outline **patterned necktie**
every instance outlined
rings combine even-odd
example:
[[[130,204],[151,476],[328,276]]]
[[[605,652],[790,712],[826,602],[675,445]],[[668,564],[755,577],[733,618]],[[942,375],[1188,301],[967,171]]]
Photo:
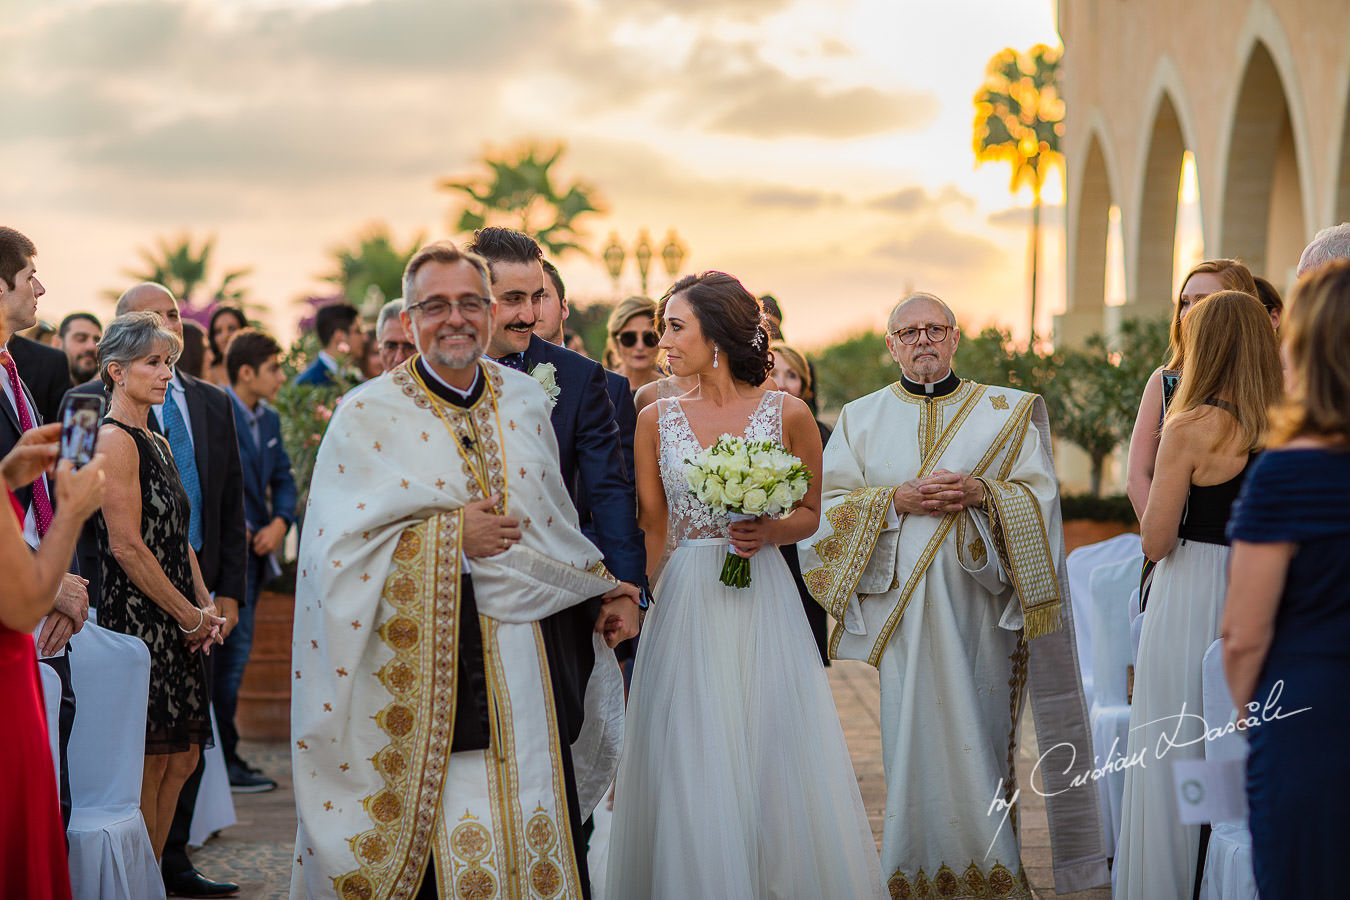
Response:
[[[183,415],[174,395],[179,389],[171,381],[162,410],[162,417],[165,435],[178,468],[181,480],[190,502],[189,542],[194,550],[200,551],[203,541],[201,519],[202,496],[193,447],[188,435]]]
[[[18,374],[17,365],[8,351],[0,348],[0,366],[5,369],[14,398],[20,424],[21,432],[26,432],[35,426]],[[53,517],[53,512],[46,485],[46,478],[41,476],[33,482],[32,493],[32,503],[39,537],[45,536]]]
[[[496,360],[498,363],[522,372],[525,370],[524,352],[505,354]]]

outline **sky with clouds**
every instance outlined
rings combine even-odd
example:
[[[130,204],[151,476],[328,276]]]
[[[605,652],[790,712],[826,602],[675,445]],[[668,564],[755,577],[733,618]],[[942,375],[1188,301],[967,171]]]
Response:
[[[608,211],[585,222],[596,250],[614,230],[630,245],[645,226],[657,243],[675,227],[690,250],[685,269],[722,268],[783,302],[787,337],[810,348],[878,323],[906,289],[930,289],[949,299],[969,328],[998,321],[1026,330],[1026,198],[1009,195],[1006,165],[975,166],[971,146],[972,98],[989,57],[1003,47],[1057,42],[1051,0],[629,0],[230,0],[0,0],[3,141],[0,146],[0,222],[23,230],[38,243],[44,318],[79,309],[110,313],[103,291],[126,284],[122,273],[157,237],[216,235],[218,268],[253,267],[247,283],[274,328],[289,336],[300,296],[321,290],[331,251],[374,222],[387,223],[401,244],[420,234],[448,238],[453,198],[435,187],[442,178],[474,174],[483,151],[533,139],[565,141],[561,173],[596,185]],[[1042,329],[1063,305],[1062,238],[1057,206],[1043,242]],[[600,260],[570,254],[558,262],[577,300],[614,295]],[[666,277],[654,262],[651,292],[664,290]],[[637,289],[631,264],[621,291]]]

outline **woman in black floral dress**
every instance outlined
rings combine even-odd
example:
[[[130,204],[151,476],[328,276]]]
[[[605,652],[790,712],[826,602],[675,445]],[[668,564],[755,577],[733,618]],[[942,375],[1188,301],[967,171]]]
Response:
[[[110,324],[99,346],[99,372],[110,394],[109,412],[99,435],[99,448],[107,456],[108,487],[97,527],[102,561],[103,591],[98,610],[101,626],[143,639],[150,651],[151,665],[141,806],[157,857],[162,853],[180,788],[196,767],[199,750],[210,739],[209,696],[201,651],[220,641],[220,619],[202,581],[189,541],[190,502],[166,438],[147,429],[152,405],[163,404],[181,344],[176,335],[163,328],[158,314],[145,312],[123,315]]]

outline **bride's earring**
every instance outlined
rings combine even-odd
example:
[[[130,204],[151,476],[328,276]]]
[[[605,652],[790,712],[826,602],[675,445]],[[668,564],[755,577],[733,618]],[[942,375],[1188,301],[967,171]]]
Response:
[[[719,366],[718,357],[718,351],[719,349],[717,345],[714,345],[714,349],[713,368],[717,368]]]

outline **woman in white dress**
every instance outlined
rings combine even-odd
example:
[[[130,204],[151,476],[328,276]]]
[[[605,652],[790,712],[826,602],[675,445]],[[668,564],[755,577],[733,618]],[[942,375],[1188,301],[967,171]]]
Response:
[[[659,400],[640,414],[635,445],[640,517],[651,561],[660,557],[668,524],[676,541],[645,624],[628,706],[624,751],[617,778],[606,896],[631,900],[883,897],[877,854],[827,680],[789,572],[780,554],[764,547],[806,539],[818,525],[821,443],[814,419],[800,399],[760,389],[768,370],[768,341],[756,299],[732,276],[711,272],[679,280],[661,301],[662,347],[676,376],[697,376],[698,386],[682,397]],[[693,498],[684,477],[684,462],[725,433],[784,443],[816,476],[809,494],[793,512],[779,519],[732,524]],[[719,579],[729,539],[741,555],[751,558],[751,586],[728,588]]]

